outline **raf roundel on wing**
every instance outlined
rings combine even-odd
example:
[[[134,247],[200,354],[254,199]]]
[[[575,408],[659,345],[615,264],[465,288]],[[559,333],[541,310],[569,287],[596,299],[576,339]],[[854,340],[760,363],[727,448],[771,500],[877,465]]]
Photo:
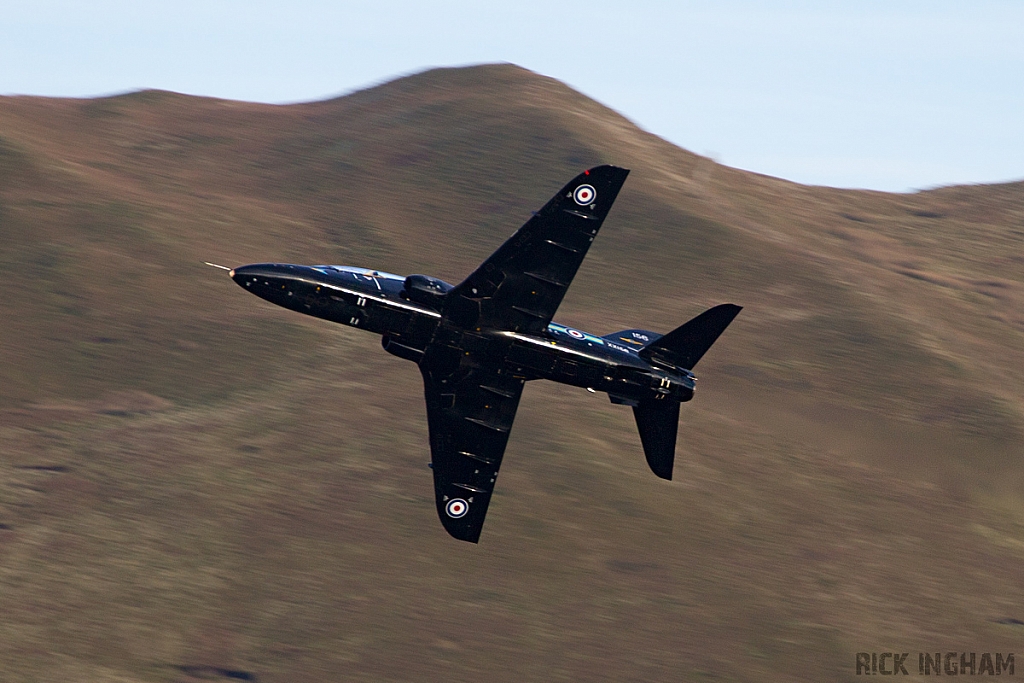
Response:
[[[578,186],[572,195],[576,203],[582,206],[590,205],[596,200],[596,190],[590,185],[585,185]]]
[[[449,516],[453,518],[462,518],[468,511],[468,504],[463,499],[453,499],[446,505],[446,511]]]

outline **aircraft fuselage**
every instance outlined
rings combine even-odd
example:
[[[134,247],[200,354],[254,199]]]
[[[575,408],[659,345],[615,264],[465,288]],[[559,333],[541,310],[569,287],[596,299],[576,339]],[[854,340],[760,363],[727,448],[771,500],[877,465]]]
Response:
[[[227,270],[238,285],[263,299],[295,311],[380,334],[385,351],[416,363],[423,380],[437,515],[445,529],[456,539],[476,543],[479,538],[523,390],[527,380],[545,379],[607,393],[613,403],[631,406],[647,463],[656,477],[672,479],[681,402],[692,399],[696,380],[691,371],[742,309],[733,303],[716,305],[663,335],[643,329],[622,330],[599,337],[551,321],[630,171],[606,164],[583,171],[561,188],[488,258],[456,286],[425,275],[400,276],[360,268],[258,263]]]
[[[552,322],[541,335],[483,328],[445,331],[445,343],[464,352],[503,364],[511,372],[527,380],[544,379],[608,393],[614,402],[631,405],[647,399],[691,400],[695,386],[694,375],[648,363],[636,353],[650,340],[644,330],[630,331],[630,336],[613,341]],[[382,335],[382,345],[389,353],[418,363],[428,345],[436,338],[442,318],[441,312],[430,306],[429,293],[412,301],[405,277],[377,271],[339,266],[306,266],[286,264],[253,264],[232,269],[231,277],[239,285],[263,299],[298,312]],[[449,290],[452,286],[423,276],[413,276]]]

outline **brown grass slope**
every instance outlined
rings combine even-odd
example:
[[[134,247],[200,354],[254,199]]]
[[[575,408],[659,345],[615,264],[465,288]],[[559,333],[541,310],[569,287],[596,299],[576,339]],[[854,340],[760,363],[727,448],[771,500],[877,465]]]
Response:
[[[276,107],[148,92],[88,100],[0,99],[0,499],[0,667],[4,680],[187,681],[205,677],[267,681],[586,680],[853,680],[856,651],[1015,651],[1024,587],[1024,481],[1020,464],[1024,406],[1024,184],[954,187],[903,195],[808,187],[723,167],[664,142],[554,80],[505,65],[431,71],[329,101]],[[682,414],[676,482],[661,482],[647,471],[629,412],[570,388],[539,383],[527,389],[481,545],[458,544],[443,533],[432,508],[425,418],[416,368],[382,352],[375,337],[281,311],[247,295],[202,260],[236,264],[265,260],[362,265],[460,280],[574,172],[600,162],[627,166],[633,173],[560,311],[559,320],[599,333],[636,325],[667,330],[711,304],[734,300],[745,310],[699,367],[702,389]]]

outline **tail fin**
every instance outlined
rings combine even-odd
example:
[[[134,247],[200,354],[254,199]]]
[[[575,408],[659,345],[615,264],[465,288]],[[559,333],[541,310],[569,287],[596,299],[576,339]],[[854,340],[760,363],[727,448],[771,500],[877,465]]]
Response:
[[[706,311],[679,327],[649,344],[639,351],[639,355],[649,362],[656,362],[686,369],[692,369],[742,309],[735,304],[722,304]]]
[[[709,309],[666,335],[655,338],[638,352],[646,361],[691,370],[740,312],[741,307],[731,304],[724,304]],[[633,408],[645,455],[651,470],[659,477],[670,480],[672,475],[680,409],[680,402],[676,400],[652,400],[648,399]]]
[[[646,458],[651,470],[660,478],[671,480],[673,468],[680,409],[680,401],[670,400],[648,400],[633,408],[634,413]]]

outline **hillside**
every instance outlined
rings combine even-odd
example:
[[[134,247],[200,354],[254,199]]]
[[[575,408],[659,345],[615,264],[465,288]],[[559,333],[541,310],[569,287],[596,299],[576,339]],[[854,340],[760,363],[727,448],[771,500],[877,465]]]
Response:
[[[275,107],[149,91],[92,100],[0,98],[0,359],[0,668],[11,680],[182,681],[210,678],[268,681],[587,680],[853,681],[856,651],[1014,651],[1022,636],[1024,593],[1024,183],[951,187],[904,195],[810,187],[728,168],[675,147],[560,83],[510,65],[433,70],[329,101]],[[698,367],[699,392],[683,409],[675,482],[658,481],[646,468],[630,412],[600,396],[540,382],[527,386],[479,547],[452,541],[435,520],[421,382],[413,365],[385,354],[374,336],[279,310],[247,294],[202,260],[233,265],[262,261],[359,265],[460,281],[578,170],[601,162],[633,170],[556,319],[599,334],[636,325],[665,332],[712,304],[732,300],[745,310]]]

